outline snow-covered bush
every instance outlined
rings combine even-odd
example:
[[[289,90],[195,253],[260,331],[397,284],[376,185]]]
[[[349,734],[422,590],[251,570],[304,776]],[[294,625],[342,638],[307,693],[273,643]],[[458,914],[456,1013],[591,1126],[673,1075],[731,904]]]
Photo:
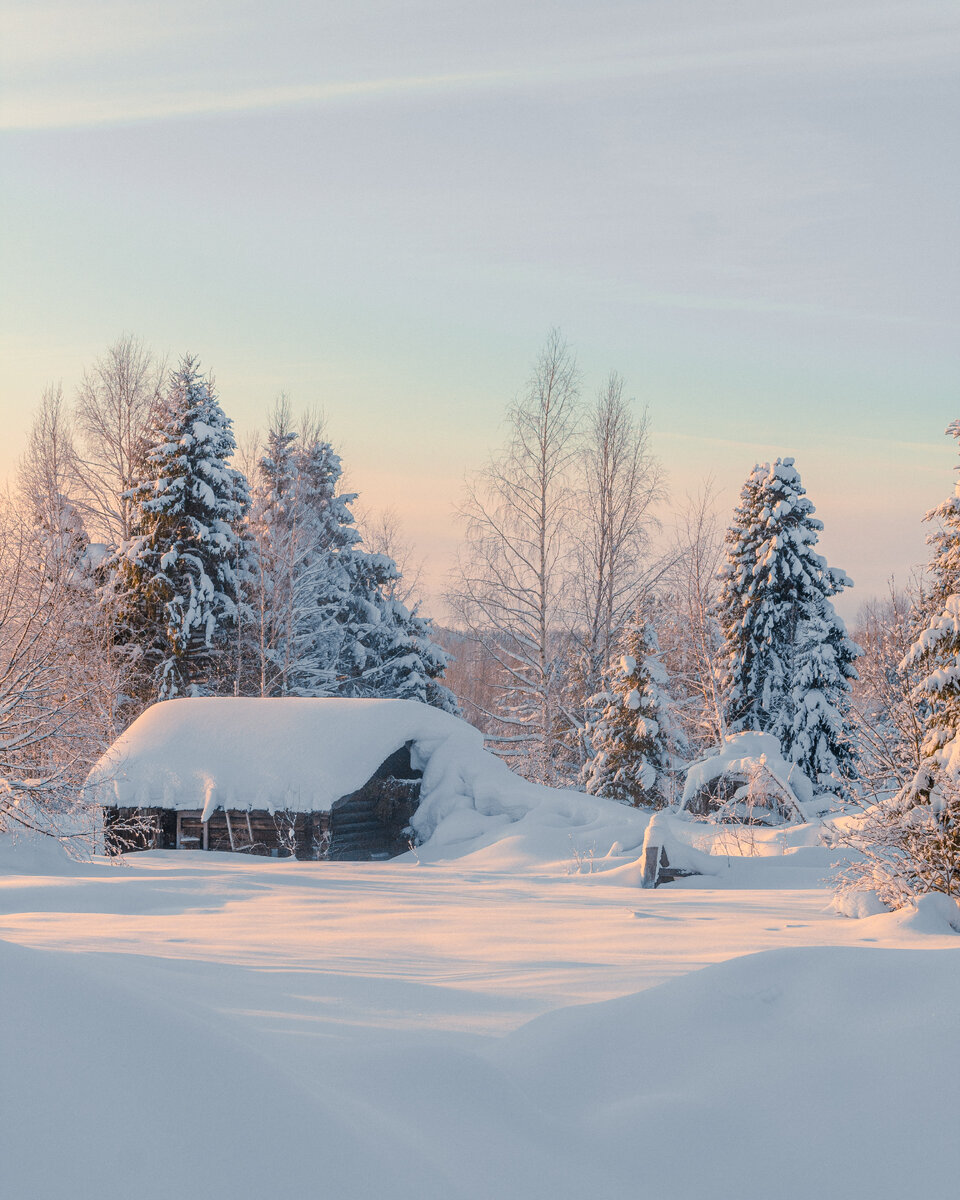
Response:
[[[920,676],[913,689],[914,720],[922,725],[923,739],[918,751],[926,756],[913,780],[892,798],[879,800],[837,840],[858,852],[856,859],[843,871],[839,886],[841,898],[855,892],[873,892],[890,907],[900,907],[929,892],[960,898],[960,482],[953,495],[925,516],[938,525],[928,540],[935,550],[928,569],[931,581],[922,602],[921,631],[897,668],[904,680]],[[946,430],[960,441],[960,420]]]
[[[855,894],[873,893],[888,907],[899,908],[916,901],[919,896],[929,893],[941,893],[960,901],[960,784],[943,774],[936,784],[929,766],[920,771],[915,780],[894,797],[877,802],[836,839],[836,844],[857,851],[857,857],[844,868],[839,877],[838,894],[841,901]]]
[[[680,811],[714,820],[766,824],[806,821],[803,805],[814,801],[813,786],[797,765],[786,761],[776,738],[769,734],[745,732],[728,736],[714,752],[690,766],[679,807]]]

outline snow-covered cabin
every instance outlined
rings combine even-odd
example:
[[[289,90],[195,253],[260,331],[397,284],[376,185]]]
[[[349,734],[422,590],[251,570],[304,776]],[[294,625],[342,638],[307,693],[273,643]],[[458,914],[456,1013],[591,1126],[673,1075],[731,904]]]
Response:
[[[121,736],[95,766],[87,781],[87,793],[103,807],[107,849],[204,849],[315,859],[360,860],[391,857],[408,849],[408,827],[419,801],[421,774],[436,750],[452,741],[479,752],[483,743],[479,732],[457,718],[429,706],[408,700],[183,698],[152,705]]]

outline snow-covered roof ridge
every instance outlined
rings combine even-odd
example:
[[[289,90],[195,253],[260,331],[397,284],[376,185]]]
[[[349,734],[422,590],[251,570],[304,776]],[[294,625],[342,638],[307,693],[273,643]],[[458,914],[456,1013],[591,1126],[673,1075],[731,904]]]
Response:
[[[425,766],[442,744],[450,740],[469,758],[483,753],[483,735],[461,719],[412,700],[285,698],[180,698],[152,705],[124,732],[91,771],[86,784],[91,798],[104,805],[126,807],[167,807],[179,810],[203,810],[204,818],[218,808],[282,810],[300,812],[327,811],[336,800],[360,788],[389,756],[412,741],[416,765]]]

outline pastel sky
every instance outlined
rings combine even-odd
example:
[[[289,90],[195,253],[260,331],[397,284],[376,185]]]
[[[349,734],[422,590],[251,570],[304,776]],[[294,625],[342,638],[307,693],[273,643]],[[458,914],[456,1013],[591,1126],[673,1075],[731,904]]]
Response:
[[[84,367],[126,330],[173,357],[190,349],[215,373],[222,401],[242,432],[256,427],[281,388],[299,405],[320,404],[364,506],[397,508],[438,592],[458,533],[452,515],[463,477],[500,439],[503,408],[522,385],[547,330],[558,325],[576,350],[590,395],[612,368],[650,414],[675,501],[713,474],[727,510],[754,461],[792,453],[825,526],[823,551],[858,583],[846,611],[925,558],[921,514],[951,490],[957,447],[942,431],[960,412],[960,152],[960,7],[955,0],[733,0],[458,2],[183,0],[113,3],[0,2],[0,416],[0,472],[10,471],[43,386],[59,379],[71,393]]]

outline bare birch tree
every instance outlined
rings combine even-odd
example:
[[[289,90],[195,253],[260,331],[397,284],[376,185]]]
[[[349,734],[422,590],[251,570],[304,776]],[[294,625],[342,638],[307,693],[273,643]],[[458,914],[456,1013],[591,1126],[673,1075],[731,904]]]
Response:
[[[858,678],[853,685],[851,710],[861,751],[860,776],[872,790],[877,791],[905,786],[914,777],[924,762],[923,746],[926,706],[917,700],[915,691],[920,673],[905,661],[915,639],[920,617],[921,597],[919,585],[900,590],[890,580],[887,597],[866,603],[858,614],[855,639],[864,651],[857,663]]]
[[[545,343],[526,389],[508,410],[508,440],[502,451],[468,484],[461,512],[466,529],[458,569],[458,583],[450,601],[468,630],[500,668],[501,697],[493,714],[502,731],[494,740],[497,750],[533,778],[552,784],[562,777],[567,720],[562,711],[562,650],[565,607],[564,587],[570,552],[570,478],[575,465],[579,415],[579,374],[572,353],[556,330]]]
[[[112,663],[105,652],[107,633],[83,576],[83,562],[51,549],[50,532],[37,527],[33,510],[6,497],[0,500],[0,830],[32,829],[59,836],[89,767],[111,738],[117,680],[108,678]]]
[[[71,494],[75,484],[76,459],[71,418],[63,396],[62,385],[56,384],[45,389],[29,433],[25,452],[21,460],[18,473],[18,488],[22,503],[32,512],[37,527],[51,533],[66,533],[69,524],[74,535],[82,535],[82,526],[71,501]]]
[[[503,671],[481,643],[471,634],[458,629],[438,628],[437,639],[449,656],[443,681],[455,696],[465,717],[486,735],[493,735],[499,730],[494,716],[503,693]]]
[[[665,664],[674,681],[681,719],[691,748],[698,750],[718,743],[724,731],[719,654],[722,636],[714,613],[718,591],[718,571],[723,558],[723,529],[714,509],[713,483],[709,481],[698,494],[690,498],[678,518],[671,557],[672,565],[664,587],[664,601],[661,606],[662,620],[658,630]]]
[[[386,555],[396,563],[398,573],[395,579],[389,580],[383,592],[389,600],[396,600],[414,610],[422,601],[421,587],[424,565],[422,560],[416,558],[413,544],[407,540],[401,521],[395,509],[390,507],[375,512],[359,512],[358,517],[358,526],[361,532],[364,549],[369,553]]]
[[[139,481],[138,467],[142,464],[153,414],[160,399],[164,368],[138,338],[126,333],[85,373],[75,403],[75,422],[78,438],[75,471],[84,518],[91,534],[117,545],[131,536],[132,504],[126,493]]]
[[[588,415],[583,446],[583,481],[577,509],[577,616],[588,651],[602,667],[608,662],[621,631],[649,577],[651,567],[648,551],[651,533],[659,526],[654,509],[666,494],[662,466],[650,447],[650,417],[646,409],[636,419],[623,395],[623,379],[613,372]]]

